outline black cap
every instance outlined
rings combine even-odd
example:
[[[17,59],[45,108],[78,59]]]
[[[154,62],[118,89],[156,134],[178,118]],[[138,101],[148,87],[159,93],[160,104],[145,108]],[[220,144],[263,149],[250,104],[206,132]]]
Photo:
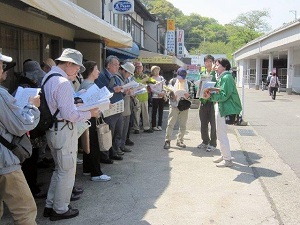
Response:
[[[12,68],[16,66],[16,62],[8,62],[10,63],[5,63],[6,65],[5,69],[2,71],[5,72]]]

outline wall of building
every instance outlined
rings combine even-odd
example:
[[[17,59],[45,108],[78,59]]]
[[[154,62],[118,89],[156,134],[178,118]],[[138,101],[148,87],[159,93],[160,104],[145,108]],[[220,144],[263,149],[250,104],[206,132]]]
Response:
[[[0,20],[9,24],[19,26],[17,27],[22,27],[26,29],[42,33],[48,34],[54,36],[60,37],[67,40],[73,40],[74,38],[75,32],[73,29],[57,24],[39,16],[31,14],[31,13],[21,10],[12,7],[2,3],[0,3]]]
[[[158,40],[158,30],[157,32],[158,26],[158,22],[145,21],[144,23],[145,35],[144,41],[145,39],[144,45],[145,49],[146,49],[153,52],[157,52],[158,48],[157,41],[154,40]]]

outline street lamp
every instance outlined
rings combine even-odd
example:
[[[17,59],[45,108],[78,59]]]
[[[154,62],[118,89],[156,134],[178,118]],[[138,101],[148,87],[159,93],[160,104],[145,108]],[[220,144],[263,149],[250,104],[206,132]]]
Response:
[[[295,17],[295,20],[297,20],[297,11],[295,10],[290,10],[289,12],[293,13]]]

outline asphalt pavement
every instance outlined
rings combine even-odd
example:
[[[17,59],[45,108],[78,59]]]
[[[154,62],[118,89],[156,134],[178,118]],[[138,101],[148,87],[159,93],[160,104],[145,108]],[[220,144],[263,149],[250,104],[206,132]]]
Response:
[[[262,121],[253,118],[257,109],[257,119],[264,110],[255,108],[253,101],[258,101],[255,96],[260,95],[259,102],[266,92],[247,89],[244,95],[253,100],[245,102],[245,119],[250,124],[246,126],[229,126],[228,133],[235,165],[231,168],[217,168],[213,162],[213,158],[220,155],[219,150],[208,152],[196,148],[200,141],[200,123],[197,109],[190,109],[185,141],[187,148],[183,149],[175,146],[175,135],[178,130],[174,130],[174,137],[169,150],[163,149],[165,131],[157,131],[151,134],[146,133],[132,134],[131,138],[135,143],[130,153],[125,153],[123,161],[116,161],[111,165],[101,164],[103,172],[111,176],[112,180],[108,182],[91,182],[88,177],[82,175],[82,165],[77,167],[76,184],[85,188],[81,200],[71,202],[72,207],[78,208],[80,212],[78,217],[71,219],[53,222],[42,216],[45,200],[37,200],[38,212],[37,223],[45,225],[50,224],[76,224],[95,225],[99,224],[116,225],[142,225],[146,224],[163,225],[183,224],[224,225],[275,225],[279,224],[292,225],[300,224],[299,214],[300,210],[300,182],[296,174],[288,164],[282,159],[273,146],[267,139],[259,134],[256,129]],[[47,189],[47,183],[50,178],[51,170],[43,169],[39,171],[41,181],[47,182],[43,187]],[[7,210],[0,224],[13,224]],[[168,107],[165,108],[163,128],[165,129],[167,121]],[[271,104],[279,104],[281,101],[279,95],[277,100]],[[284,95],[288,101],[290,96]],[[289,106],[285,105],[282,110]],[[263,125],[268,126],[268,122]]]

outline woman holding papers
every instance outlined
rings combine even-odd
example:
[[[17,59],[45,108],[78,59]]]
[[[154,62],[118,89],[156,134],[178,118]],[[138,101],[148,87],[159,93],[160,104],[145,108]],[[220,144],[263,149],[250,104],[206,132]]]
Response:
[[[235,82],[230,72],[229,71],[231,68],[230,62],[224,58],[220,58],[215,60],[215,69],[218,76],[216,85],[214,89],[208,88],[204,90],[203,98],[213,102],[215,102],[215,110],[217,133],[217,137],[220,142],[221,157],[220,157],[212,162],[219,163],[215,166],[220,167],[231,167],[233,164],[231,156],[229,140],[227,134],[227,127],[225,117],[229,115],[235,114],[239,114],[242,109],[240,99],[237,91]],[[219,90],[215,88],[220,88]]]
[[[100,152],[97,133],[96,130],[96,118],[90,118],[91,126],[87,131],[86,129],[85,133],[81,136],[85,137],[83,143],[89,144],[88,148],[90,148],[90,154],[83,153],[83,175],[90,175],[92,181],[108,181],[112,178],[102,173],[100,165]],[[99,71],[96,62],[92,61],[88,61],[83,64],[86,69],[82,74],[84,79],[79,88],[79,90],[85,89],[86,90],[92,86],[99,75]],[[87,137],[90,140],[85,140]]]
[[[163,87],[165,84],[165,79],[161,76],[159,75],[160,69],[160,67],[156,66],[152,66],[151,69],[151,74],[152,78],[157,82],[154,84],[149,84],[152,94],[152,129],[155,131],[162,131],[162,123],[164,104],[164,97],[166,94],[165,89],[164,91]],[[158,122],[156,123],[157,112],[158,110]]]

